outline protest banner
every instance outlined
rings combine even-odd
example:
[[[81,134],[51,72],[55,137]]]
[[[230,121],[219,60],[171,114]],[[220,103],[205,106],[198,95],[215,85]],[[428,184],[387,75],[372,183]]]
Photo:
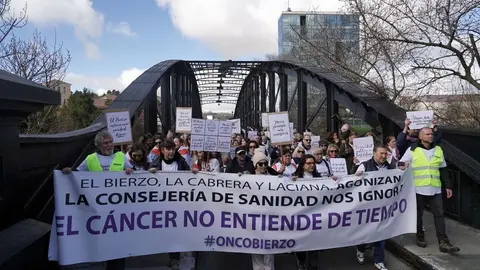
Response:
[[[182,132],[189,133],[191,132],[192,118],[192,108],[190,107],[177,107],[176,110],[176,125],[175,130],[177,133]]]
[[[49,260],[57,260],[62,265],[66,265],[84,262],[95,262],[127,257],[171,252],[212,251],[265,254],[286,253],[297,251],[328,249],[373,242],[416,231],[416,203],[411,171],[393,170],[367,173],[362,176],[353,175],[334,180],[304,179],[294,182],[288,179],[269,176],[226,174],[208,174],[185,172],[142,173],[127,175],[121,172],[74,172],[66,175],[56,169],[54,173],[55,201],[56,212],[53,223],[49,251]]]

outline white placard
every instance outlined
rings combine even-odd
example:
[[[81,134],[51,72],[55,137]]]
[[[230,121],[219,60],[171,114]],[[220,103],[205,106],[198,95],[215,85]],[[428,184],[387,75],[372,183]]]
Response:
[[[192,134],[190,140],[190,150],[193,151],[203,151],[205,139],[205,137],[204,135]]]
[[[192,108],[186,107],[177,107],[176,110],[176,130],[174,130],[178,133],[183,132],[190,133],[191,131],[192,112]]]
[[[231,119],[233,120],[227,120],[231,122],[232,122],[232,134],[240,134],[241,132],[241,120],[239,119]]]
[[[205,120],[205,135],[210,136],[218,136],[219,122],[218,120]]]
[[[48,255],[49,260],[59,261],[60,266],[86,262],[98,262],[128,257],[173,252],[226,252],[252,254],[272,254],[289,253],[308,250],[324,250],[375,242],[405,234],[416,232],[416,216],[415,189],[411,170],[404,171],[394,170],[368,172],[361,180],[355,175],[337,179],[293,181],[287,178],[281,179],[276,176],[192,173],[188,172],[161,172],[154,174],[147,172],[125,176],[125,172],[75,172],[67,174],[54,170],[55,212],[53,216]],[[378,179],[390,179],[385,182]]]
[[[115,112],[107,112],[106,115],[107,126],[108,132],[112,134],[113,138],[113,144],[122,144],[131,143],[132,141],[131,124],[129,111],[121,111]]]
[[[229,121],[219,121],[219,127],[218,136],[220,136],[231,137],[232,131],[232,123]]]
[[[353,141],[354,156],[361,162],[366,161],[372,158],[373,154],[374,143],[372,137],[368,136],[369,137],[364,137],[354,138]]]
[[[410,129],[420,129],[426,127],[432,127],[432,123],[434,115],[433,111],[409,111],[411,112],[406,112],[406,116],[411,122],[409,126]]]
[[[217,148],[217,152],[228,153],[230,152],[231,144],[231,138],[229,137],[219,136],[218,139]]]
[[[348,174],[348,172],[345,158],[330,158],[330,164],[333,175],[338,177],[347,176]]]
[[[274,113],[268,114],[269,120],[268,118],[269,124],[269,129],[271,137],[271,144],[280,145],[290,144],[292,138],[290,124],[288,117],[288,112],[283,112],[281,113]]]
[[[268,113],[263,113],[261,114],[262,124],[262,128],[269,128],[268,119]]]
[[[258,135],[258,131],[254,130],[252,131],[248,131],[248,135],[247,137],[251,140],[255,140]]]
[[[201,119],[193,118],[192,121],[191,128],[191,132],[192,134],[203,135],[205,134],[205,119]]]
[[[314,146],[319,147],[319,143],[321,138],[319,137],[321,136],[311,136],[311,141],[312,139],[311,144]]]
[[[218,146],[218,137],[216,136],[205,136],[204,145],[204,151],[211,152],[217,152]]]

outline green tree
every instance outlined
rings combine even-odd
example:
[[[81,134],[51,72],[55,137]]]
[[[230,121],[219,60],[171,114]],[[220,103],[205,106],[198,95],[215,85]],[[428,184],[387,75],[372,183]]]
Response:
[[[92,124],[93,121],[99,116],[101,112],[94,106],[94,102],[95,94],[85,87],[82,91],[77,91],[72,94],[68,100],[66,105],[61,109],[63,110],[62,114],[69,121],[68,129],[73,130],[84,128]]]

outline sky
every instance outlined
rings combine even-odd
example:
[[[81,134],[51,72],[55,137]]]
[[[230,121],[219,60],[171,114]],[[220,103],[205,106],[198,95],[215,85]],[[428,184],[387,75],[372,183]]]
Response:
[[[51,42],[63,43],[64,48],[69,50],[72,58],[64,81],[71,83],[73,90],[80,90],[86,87],[100,94],[112,89],[123,91],[132,81],[150,67],[161,61],[172,59],[195,60],[245,60],[264,59],[265,54],[277,54],[277,23],[282,11],[288,8],[287,0],[103,0],[93,1],[87,0],[11,0],[12,12],[18,12],[27,4],[28,25],[14,33],[28,39],[36,28]],[[290,0],[290,8],[295,11],[337,11],[341,5],[337,0]],[[230,111],[234,109],[234,105],[223,104],[219,106],[213,104],[204,106],[203,110]]]

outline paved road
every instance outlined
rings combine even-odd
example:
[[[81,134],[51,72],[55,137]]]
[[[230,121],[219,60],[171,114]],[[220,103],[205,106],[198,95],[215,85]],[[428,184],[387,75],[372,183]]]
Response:
[[[343,248],[321,252],[319,258],[321,270],[368,270],[374,270],[373,261],[371,256],[372,250],[367,251],[365,264],[362,266],[357,263],[355,257],[355,248]],[[199,270],[252,270],[250,257],[246,254],[220,253],[209,252],[207,253],[201,253],[198,260]],[[153,255],[127,259],[127,270],[169,270],[166,266],[168,258],[166,255]],[[275,262],[275,270],[296,270],[296,264],[292,255],[288,254],[276,255]],[[387,251],[386,264],[389,270],[411,270],[415,269],[406,264],[388,252]],[[181,270],[190,270],[186,264]]]

